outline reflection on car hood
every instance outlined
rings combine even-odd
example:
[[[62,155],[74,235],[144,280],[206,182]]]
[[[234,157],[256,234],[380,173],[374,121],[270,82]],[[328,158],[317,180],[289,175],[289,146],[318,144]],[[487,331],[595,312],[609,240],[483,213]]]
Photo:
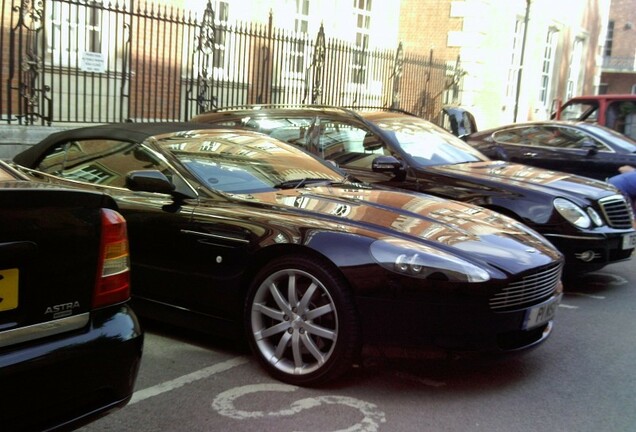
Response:
[[[527,190],[546,193],[555,196],[563,196],[567,194],[578,197],[586,197],[596,200],[617,193],[610,185],[601,181],[571,174],[502,161],[487,161],[452,165],[443,165],[428,167],[427,172],[437,172],[448,175],[455,176],[463,174],[467,175],[467,181],[473,180],[494,185],[501,189],[506,189],[513,185],[517,191],[520,186]]]
[[[307,225],[317,221],[322,224],[333,222],[344,230],[382,238],[398,235],[464,256],[496,264],[513,274],[531,267],[546,264],[560,257],[560,253],[540,235],[514,220],[480,207],[421,194],[407,193],[390,190],[358,188],[354,186],[322,186],[312,188],[284,190],[276,192],[258,194],[250,197],[250,201],[271,204],[278,207],[295,208],[303,217]]]

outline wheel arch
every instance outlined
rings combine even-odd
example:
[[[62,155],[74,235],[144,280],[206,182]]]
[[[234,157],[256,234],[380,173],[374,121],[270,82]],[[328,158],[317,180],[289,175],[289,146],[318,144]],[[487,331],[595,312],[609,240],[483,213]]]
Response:
[[[551,201],[549,203],[542,199],[538,200],[526,196],[526,200],[518,201],[504,200],[506,201],[497,200],[496,202],[480,204],[481,206],[514,219],[531,227],[536,227],[547,223],[553,216],[554,211]]]
[[[352,288],[350,282],[340,267],[344,263],[335,261],[323,250],[313,248],[306,245],[290,243],[278,244],[269,246],[258,251],[254,256],[252,262],[244,274],[241,285],[241,296],[244,300],[248,290],[255,277],[264,266],[268,263],[278,258],[285,256],[293,256],[304,255],[313,259],[322,261],[329,265],[334,272],[339,273],[343,280]]]
[[[350,282],[335,263],[319,251],[303,245],[288,244],[284,245],[273,245],[262,250],[257,256],[244,285],[247,289],[245,294],[244,325],[248,342],[259,361],[275,378],[294,385],[309,386],[320,385],[343,374],[360,357],[362,342],[361,321]],[[300,328],[296,327],[299,321],[308,322],[313,326],[313,320],[329,314],[337,316],[336,325],[333,329],[338,335],[333,341],[333,346],[324,351],[326,362],[322,364],[309,362],[310,368],[307,372],[292,372],[289,366],[290,358],[277,348],[289,344],[306,344],[296,339],[288,339],[276,333],[303,333],[304,325]],[[305,318],[305,312],[316,307],[312,301],[307,300],[304,306],[298,303],[299,310],[292,326],[291,319],[262,312],[261,306],[267,301],[267,310],[294,311],[285,313],[286,317],[293,317],[297,310],[290,306],[286,309],[280,305],[285,302],[286,290],[282,289],[277,300],[273,303],[269,286],[268,278],[286,278],[289,271],[303,279],[316,278],[312,285],[315,289],[330,293],[326,298],[323,294],[315,299],[327,299],[332,308],[321,312],[316,316]],[[265,328],[276,330],[272,333],[257,337]],[[267,320],[274,320],[275,324],[261,322],[263,316]],[[294,362],[297,362],[296,356],[302,351],[294,349]],[[272,363],[271,359],[275,352],[278,361]],[[289,325],[288,329],[279,329],[282,324]],[[259,308],[253,309],[254,301],[259,303]],[[320,343],[316,342],[314,349],[319,350]],[[332,328],[328,324],[323,331]],[[322,337],[319,331],[316,337]],[[259,317],[254,319],[254,312]],[[324,305],[315,310],[323,309]]]

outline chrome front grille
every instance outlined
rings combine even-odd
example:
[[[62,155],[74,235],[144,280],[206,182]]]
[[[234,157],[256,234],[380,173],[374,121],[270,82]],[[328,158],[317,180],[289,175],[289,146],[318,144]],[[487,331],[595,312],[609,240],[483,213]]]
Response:
[[[610,227],[620,229],[628,229],[632,227],[632,219],[633,217],[631,209],[625,197],[621,195],[615,195],[603,198],[598,201],[606,221]]]
[[[557,264],[543,269],[535,273],[525,276],[521,279],[510,284],[491,298],[489,304],[491,309],[498,310],[514,309],[532,305],[546,299],[553,294],[556,290],[561,277],[562,264]]]

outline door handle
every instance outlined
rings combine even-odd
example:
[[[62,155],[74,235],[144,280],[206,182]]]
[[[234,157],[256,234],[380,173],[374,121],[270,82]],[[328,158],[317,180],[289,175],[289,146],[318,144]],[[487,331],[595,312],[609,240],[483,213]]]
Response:
[[[526,152],[522,154],[524,155],[522,156],[532,158],[537,156],[538,154],[539,153],[531,152]]]

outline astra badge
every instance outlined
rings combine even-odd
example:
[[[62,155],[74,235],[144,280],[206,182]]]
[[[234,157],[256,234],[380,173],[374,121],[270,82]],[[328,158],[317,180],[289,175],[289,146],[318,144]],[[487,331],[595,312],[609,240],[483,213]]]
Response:
[[[74,309],[80,307],[80,303],[77,301],[71,302],[50,306],[47,307],[45,311],[45,315],[52,314],[54,318],[59,318],[72,315]]]

